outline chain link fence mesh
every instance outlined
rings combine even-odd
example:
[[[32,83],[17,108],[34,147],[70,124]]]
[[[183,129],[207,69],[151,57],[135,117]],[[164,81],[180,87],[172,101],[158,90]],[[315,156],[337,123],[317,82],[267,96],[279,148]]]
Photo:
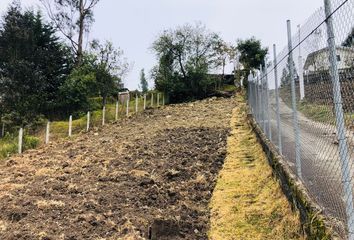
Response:
[[[265,67],[249,75],[248,100],[255,119],[266,135],[274,144],[286,160],[291,169],[308,190],[309,194],[318,204],[322,208],[324,213],[339,220],[343,226],[339,226],[337,230],[343,229],[342,236],[349,239],[354,239],[353,179],[354,171],[354,25],[354,0],[325,0],[325,5],[317,10],[302,25],[292,29],[292,34],[289,39],[289,44],[277,54],[275,48],[270,60],[265,62]],[[284,38],[287,36],[284,30]]]

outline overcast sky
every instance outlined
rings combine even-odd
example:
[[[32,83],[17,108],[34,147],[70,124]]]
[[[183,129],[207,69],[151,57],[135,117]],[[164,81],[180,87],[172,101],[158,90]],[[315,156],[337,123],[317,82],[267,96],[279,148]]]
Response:
[[[260,39],[264,46],[271,47],[273,43],[277,44],[279,50],[286,45],[286,19],[292,20],[293,29],[299,24],[303,23],[316,9],[323,5],[323,0],[217,0],[101,0],[95,9],[95,21],[89,38],[107,39],[123,49],[129,61],[134,62],[134,66],[125,80],[126,86],[131,89],[137,88],[139,81],[139,72],[143,68],[148,72],[156,63],[156,59],[149,49],[154,40],[162,30],[187,23],[193,23],[199,21],[205,24],[209,29],[218,33],[228,42],[235,43],[237,39],[243,39],[253,36]],[[41,7],[39,0],[21,0],[23,6],[32,6],[36,9]],[[3,14],[12,0],[0,0],[0,13]]]

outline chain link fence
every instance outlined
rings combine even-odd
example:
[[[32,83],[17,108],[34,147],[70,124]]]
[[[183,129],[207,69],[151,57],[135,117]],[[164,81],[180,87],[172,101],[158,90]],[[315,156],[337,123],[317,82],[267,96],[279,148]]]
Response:
[[[255,119],[265,134],[275,145],[299,180],[303,182],[310,195],[318,204],[322,208],[324,213],[339,220],[344,225],[337,228],[345,239],[354,239],[353,174],[354,176],[354,0],[324,0],[324,6],[319,9],[302,25],[292,30],[290,21],[287,22],[287,35],[284,30],[284,38],[287,36],[288,44],[278,55],[274,44],[273,49],[272,60],[266,61],[265,66],[258,71],[249,75],[248,96],[249,105]]]

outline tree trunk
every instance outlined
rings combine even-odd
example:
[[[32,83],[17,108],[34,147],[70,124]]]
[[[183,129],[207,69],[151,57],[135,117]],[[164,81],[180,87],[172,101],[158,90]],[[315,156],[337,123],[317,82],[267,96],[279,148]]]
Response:
[[[107,95],[103,95],[102,98],[102,105],[105,106],[106,106],[107,100]]]
[[[79,5],[80,3],[79,8],[80,13],[79,22],[79,31],[78,42],[77,59],[77,64],[78,66],[81,65],[83,53],[83,43],[84,25],[84,17],[85,19],[84,12],[84,7],[83,0],[80,0]]]
[[[225,66],[226,64],[224,59],[222,66],[222,76],[219,88],[221,91],[221,88],[223,84],[225,76]]]
[[[182,60],[180,54],[178,57],[179,64],[183,75],[184,80],[185,78],[186,80],[186,73],[183,66]]]

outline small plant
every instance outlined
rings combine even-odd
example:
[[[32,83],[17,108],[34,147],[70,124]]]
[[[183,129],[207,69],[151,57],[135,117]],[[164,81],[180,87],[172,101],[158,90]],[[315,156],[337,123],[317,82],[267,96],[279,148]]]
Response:
[[[1,140],[0,138],[0,159],[3,159],[9,156],[18,152],[18,136],[15,136],[12,134],[7,133]],[[40,143],[40,139],[36,137],[28,135],[25,135],[23,139],[23,150],[33,149],[37,147]]]
[[[32,136],[24,136],[23,142],[24,144],[23,149],[25,150],[32,149],[36,148],[39,144],[40,143],[40,139],[36,137]]]

